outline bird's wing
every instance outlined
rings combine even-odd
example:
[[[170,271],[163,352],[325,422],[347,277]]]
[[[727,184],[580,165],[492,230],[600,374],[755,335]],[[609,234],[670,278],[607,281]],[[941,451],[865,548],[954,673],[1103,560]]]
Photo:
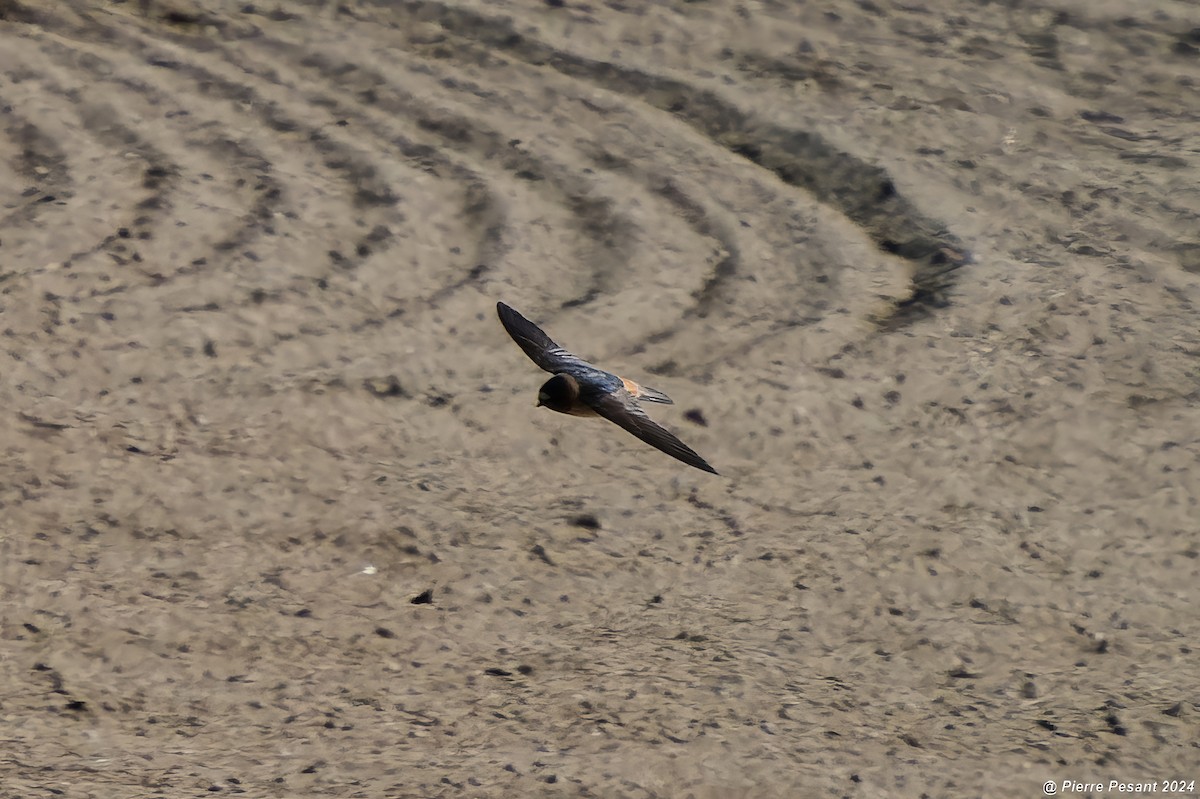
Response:
[[[601,416],[618,425],[646,443],[687,464],[713,474],[719,474],[701,456],[687,446],[669,431],[649,418],[625,388],[619,388],[614,391],[601,394],[586,395],[582,398]]]
[[[557,374],[580,366],[594,369],[591,365],[556,344],[546,333],[515,310],[502,302],[497,302],[497,309],[500,320],[508,333],[534,363],[547,372]]]

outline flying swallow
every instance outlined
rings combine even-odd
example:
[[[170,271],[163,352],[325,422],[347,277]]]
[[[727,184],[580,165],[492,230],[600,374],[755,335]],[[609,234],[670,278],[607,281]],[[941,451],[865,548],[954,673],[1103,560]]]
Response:
[[[502,302],[497,302],[498,316],[507,332],[535,364],[554,375],[539,389],[538,406],[562,413],[578,416],[599,416],[615,423],[646,443],[689,465],[713,474],[719,474],[702,457],[684,444],[673,434],[652,420],[642,409],[638,400],[669,404],[674,403],[665,393],[636,383],[595,367],[556,344],[546,333],[515,310]]]

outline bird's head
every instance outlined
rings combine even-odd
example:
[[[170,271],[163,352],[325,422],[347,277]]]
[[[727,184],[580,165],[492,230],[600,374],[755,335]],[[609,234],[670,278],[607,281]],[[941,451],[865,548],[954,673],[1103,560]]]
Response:
[[[579,398],[579,389],[578,384],[574,378],[566,374],[557,374],[543,384],[539,391],[537,406],[563,413],[570,413]]]

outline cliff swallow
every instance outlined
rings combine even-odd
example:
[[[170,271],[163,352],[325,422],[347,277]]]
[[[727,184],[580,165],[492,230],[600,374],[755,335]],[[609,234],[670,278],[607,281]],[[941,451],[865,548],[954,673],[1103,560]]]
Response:
[[[670,432],[650,419],[637,400],[669,404],[674,403],[665,393],[636,383],[595,367],[556,344],[545,332],[503,302],[497,302],[497,309],[500,320],[509,334],[535,364],[554,375],[539,390],[537,405],[557,412],[578,416],[599,416],[615,423],[648,444],[689,465],[713,474],[719,474],[705,460]]]

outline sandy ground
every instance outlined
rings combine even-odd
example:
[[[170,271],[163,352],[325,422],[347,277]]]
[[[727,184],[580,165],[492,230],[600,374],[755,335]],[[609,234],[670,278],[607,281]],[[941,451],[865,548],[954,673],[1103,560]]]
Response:
[[[0,796],[528,797],[1041,796],[1042,784],[1132,782],[1200,779],[1200,13],[1190,2],[662,2],[323,2],[0,0],[0,526]],[[612,426],[533,408],[543,374],[503,335],[495,301],[516,306],[574,352],[676,397],[651,411],[722,472],[719,479],[671,460]]]

